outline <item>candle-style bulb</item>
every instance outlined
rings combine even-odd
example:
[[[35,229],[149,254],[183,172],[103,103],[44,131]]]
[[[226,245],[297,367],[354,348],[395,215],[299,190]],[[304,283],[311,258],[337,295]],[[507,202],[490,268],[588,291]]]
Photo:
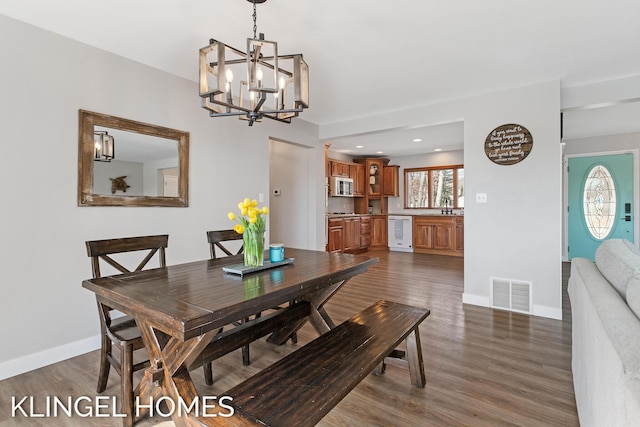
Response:
[[[280,77],[279,82],[279,87],[280,89],[284,89],[286,84],[284,77]]]
[[[232,82],[233,80],[233,73],[232,69],[228,68],[227,68],[225,73],[227,82]]]
[[[259,67],[257,67],[256,72],[256,77],[258,81],[262,81],[263,77],[263,72],[261,68]]]

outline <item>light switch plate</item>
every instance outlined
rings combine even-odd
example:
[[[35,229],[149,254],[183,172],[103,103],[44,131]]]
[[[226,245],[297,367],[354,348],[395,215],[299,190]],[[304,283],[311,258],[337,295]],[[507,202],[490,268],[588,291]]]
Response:
[[[476,193],[476,202],[479,203],[487,203],[487,193]]]

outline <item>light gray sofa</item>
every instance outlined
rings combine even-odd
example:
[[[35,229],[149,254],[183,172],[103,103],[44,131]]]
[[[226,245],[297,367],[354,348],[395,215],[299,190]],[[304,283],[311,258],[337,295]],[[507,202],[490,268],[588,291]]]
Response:
[[[583,258],[576,258],[572,260],[568,291],[571,303],[572,319],[572,369],[576,401],[580,423],[582,427],[621,426],[640,426],[640,255],[631,243],[622,239],[611,239],[603,242],[597,250],[594,262]]]

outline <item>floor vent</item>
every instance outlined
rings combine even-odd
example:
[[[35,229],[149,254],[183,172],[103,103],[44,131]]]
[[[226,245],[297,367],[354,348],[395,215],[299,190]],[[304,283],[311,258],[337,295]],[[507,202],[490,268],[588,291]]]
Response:
[[[528,282],[509,279],[491,278],[491,307],[501,309],[517,312],[532,314],[532,283]]]

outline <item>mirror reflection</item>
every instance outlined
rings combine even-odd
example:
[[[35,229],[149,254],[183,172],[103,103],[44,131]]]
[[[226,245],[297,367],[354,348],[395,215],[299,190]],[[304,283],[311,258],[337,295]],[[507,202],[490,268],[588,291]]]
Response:
[[[93,194],[119,194],[131,196],[151,196],[178,197],[179,166],[178,161],[178,142],[174,140],[120,130],[99,126],[94,126],[96,151],[94,155],[93,176]],[[113,138],[113,150],[104,150],[110,146],[103,141],[105,134]],[[112,159],[103,154],[112,152]]]

